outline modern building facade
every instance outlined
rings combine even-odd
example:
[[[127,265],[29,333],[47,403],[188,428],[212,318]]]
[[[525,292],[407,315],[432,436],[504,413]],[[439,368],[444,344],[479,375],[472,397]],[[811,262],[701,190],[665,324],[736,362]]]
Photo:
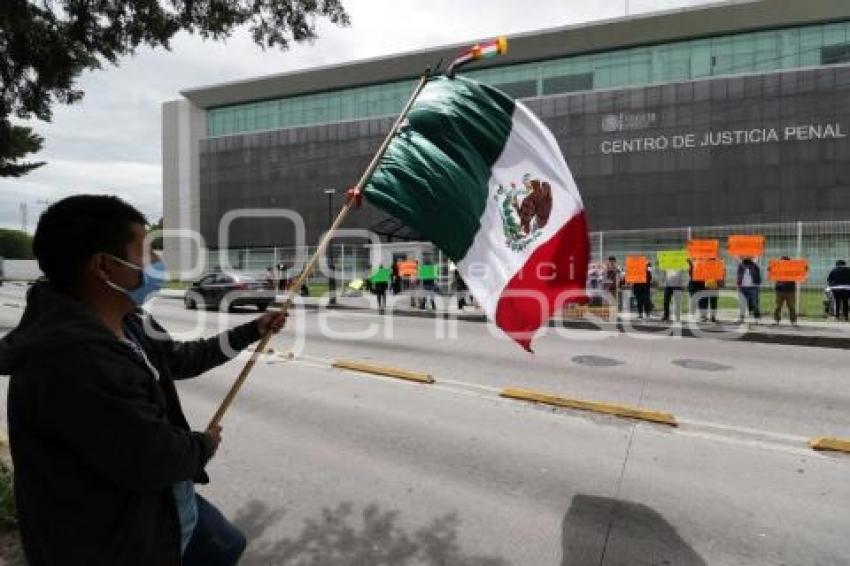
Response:
[[[554,132],[583,194],[592,230],[666,228],[772,222],[850,220],[850,4],[845,0],[767,0],[726,3],[547,30],[510,38],[510,53],[464,72],[523,100]],[[330,207],[340,207],[342,191],[356,181],[427,65],[455,55],[462,46],[447,46],[414,53],[182,91],[183,98],[163,106],[163,168],[165,229],[199,231],[207,247],[269,247],[313,244],[328,224],[328,189],[337,189]],[[400,228],[378,210],[366,206],[352,215],[346,225],[391,234]],[[306,242],[295,242],[289,221],[263,217],[263,210],[294,209],[305,219]],[[173,266],[185,266],[195,258],[188,239],[166,238],[166,258]],[[259,217],[234,220],[223,243],[219,223],[230,211],[248,208]]]

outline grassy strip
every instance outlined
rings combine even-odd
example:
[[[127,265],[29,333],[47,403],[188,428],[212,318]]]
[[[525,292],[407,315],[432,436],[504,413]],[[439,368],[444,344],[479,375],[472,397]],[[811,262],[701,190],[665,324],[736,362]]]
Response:
[[[824,321],[823,294],[822,290],[810,289],[803,289],[801,293],[799,318]],[[773,289],[762,287],[760,294],[760,309],[764,318],[772,319],[775,308],[775,293]],[[738,310],[739,304],[737,300],[727,295],[730,289],[723,289],[719,301],[718,308],[724,310]],[[653,289],[652,300],[657,314],[663,310],[663,290]],[[683,312],[688,310],[688,299],[686,289],[683,293]],[[787,321],[788,315],[787,310],[783,309],[782,318]]]

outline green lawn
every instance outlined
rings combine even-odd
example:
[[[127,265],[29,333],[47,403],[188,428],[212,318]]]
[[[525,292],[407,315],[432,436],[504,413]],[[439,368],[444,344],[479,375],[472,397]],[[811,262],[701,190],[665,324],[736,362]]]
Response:
[[[821,289],[803,289],[801,292],[799,317],[815,320],[824,320],[823,293]],[[772,317],[775,309],[775,291],[771,288],[762,288],[760,295],[760,307],[763,317]],[[718,307],[722,310],[736,310],[740,307],[738,301],[734,297],[728,296],[730,292],[734,293],[734,289],[725,289],[721,294]],[[656,312],[661,312],[663,308],[663,290],[654,288],[652,298]],[[787,311],[783,310],[783,319],[787,319]],[[683,308],[687,311],[687,305]]]

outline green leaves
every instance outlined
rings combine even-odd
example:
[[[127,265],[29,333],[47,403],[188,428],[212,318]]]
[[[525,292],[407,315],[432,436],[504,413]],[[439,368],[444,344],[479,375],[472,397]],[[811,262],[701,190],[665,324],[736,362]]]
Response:
[[[43,138],[34,133],[31,128],[11,125],[7,120],[0,120],[0,177],[19,177],[38,167],[42,166],[45,162],[25,162],[20,160],[26,155],[41,150],[43,143]]]
[[[20,230],[4,229],[0,229],[0,257],[6,259],[34,259],[32,247],[32,236]]]

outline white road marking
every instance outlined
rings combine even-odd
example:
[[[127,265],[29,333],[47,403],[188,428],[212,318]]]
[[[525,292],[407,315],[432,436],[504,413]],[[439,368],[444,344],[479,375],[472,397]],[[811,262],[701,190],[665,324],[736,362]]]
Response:
[[[636,421],[633,424],[656,434],[673,434],[686,437],[790,454],[835,462],[845,461],[850,464],[850,458],[819,453],[810,449],[807,444],[809,438],[805,436],[683,418],[677,417],[678,427],[672,428]],[[461,394],[511,407],[523,406],[532,409],[538,406],[499,397],[501,388],[437,377],[437,382],[427,388],[451,394]],[[622,420],[617,418],[546,406],[542,413],[559,418]],[[332,359],[298,354],[294,359],[288,360],[278,356],[277,362],[299,363],[309,367],[330,369]],[[419,385],[356,372],[345,372],[354,376],[371,379],[385,383],[398,383],[419,388]]]

